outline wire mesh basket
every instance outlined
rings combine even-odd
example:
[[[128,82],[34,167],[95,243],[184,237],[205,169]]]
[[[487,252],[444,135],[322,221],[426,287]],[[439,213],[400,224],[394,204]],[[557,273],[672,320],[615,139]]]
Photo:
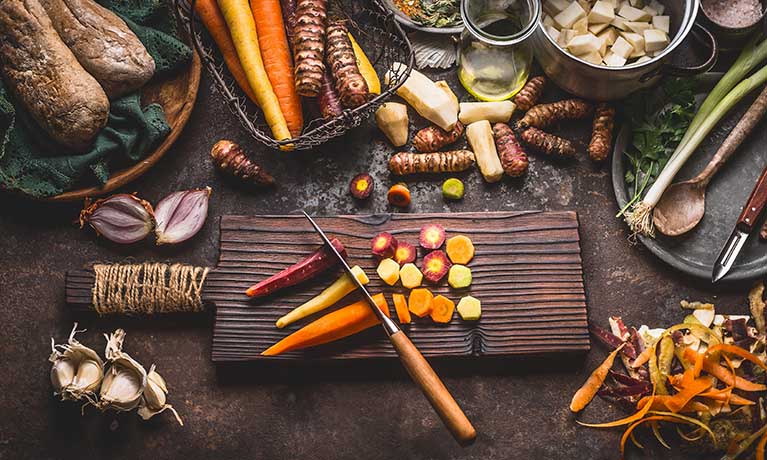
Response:
[[[311,149],[341,135],[364,122],[399,88],[410,73],[414,64],[414,53],[406,34],[394,18],[393,13],[389,11],[377,0],[331,0],[333,13],[344,15],[349,29],[365,51],[381,80],[381,92],[366,103],[353,109],[345,109],[341,115],[332,119],[322,119],[315,98],[303,98],[305,124],[301,135],[291,139],[279,140],[274,139],[261,111],[236,84],[231,74],[224,64],[222,56],[200,22],[194,9],[195,0],[174,0],[176,12],[182,25],[186,28],[193,44],[201,58],[203,66],[213,78],[215,87],[244,128],[259,142],[274,149],[291,144],[297,150]],[[386,82],[382,77],[395,61],[405,64],[406,70],[398,72],[398,77]]]

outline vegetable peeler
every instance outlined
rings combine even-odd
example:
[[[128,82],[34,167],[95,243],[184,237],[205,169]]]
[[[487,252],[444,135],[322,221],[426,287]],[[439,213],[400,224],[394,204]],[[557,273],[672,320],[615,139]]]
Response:
[[[361,292],[383,327],[404,366],[415,383],[419,386],[429,402],[458,443],[465,446],[473,443],[476,437],[476,431],[462,410],[431,366],[399,326],[381,311],[367,290],[356,277],[345,260],[332,245],[329,239],[319,226],[306,212],[302,211],[329,250],[336,256],[344,270],[354,282]]]

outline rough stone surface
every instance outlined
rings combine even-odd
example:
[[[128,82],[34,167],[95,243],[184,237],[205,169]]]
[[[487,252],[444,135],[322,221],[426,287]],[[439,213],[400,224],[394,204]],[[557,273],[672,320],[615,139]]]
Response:
[[[238,365],[214,366],[210,361],[212,315],[153,318],[100,318],[70,313],[63,303],[64,271],[100,262],[158,260],[213,265],[217,257],[218,218],[223,214],[295,213],[302,209],[315,214],[390,212],[383,191],[395,180],[386,173],[385,162],[392,151],[382,135],[370,124],[312,152],[287,154],[267,151],[250,140],[213,90],[210,78],[203,78],[199,99],[186,130],[172,150],[152,171],[123,189],[155,202],[171,191],[209,185],[213,187],[209,218],[201,233],[180,247],[156,248],[150,241],[120,248],[74,225],[80,205],[53,205],[31,202],[7,194],[0,196],[0,309],[2,368],[0,384],[0,459],[234,459],[310,458],[315,459],[617,459],[619,431],[597,431],[579,427],[567,408],[571,396],[606,353],[598,346],[586,356],[527,359],[435,362],[437,369],[480,433],[475,446],[459,449],[397,362],[349,363],[311,367]],[[526,178],[486,186],[476,169],[460,176],[466,183],[466,197],[460,202],[444,202],[439,188],[444,177],[409,181],[413,196],[412,212],[431,212],[538,209],[579,211],[590,319],[605,326],[609,315],[622,315],[628,324],[671,325],[684,317],[677,304],[682,298],[714,301],[724,313],[746,313],[746,285],[712,288],[705,283],[677,274],[642,248],[628,245],[626,227],[614,217],[616,210],[607,166],[594,166],[583,154],[574,162],[553,162],[534,156]],[[182,428],[166,413],[144,423],[135,414],[102,414],[55,400],[49,381],[50,337],[63,342],[75,321],[88,331],[79,337],[86,344],[103,350],[102,334],[120,326],[128,332],[126,350],[147,366],[155,362],[171,388],[170,400],[185,420]],[[243,144],[277,179],[280,186],[270,191],[247,191],[215,173],[207,152],[220,137]],[[378,191],[367,201],[359,204],[347,194],[349,180],[360,171],[371,171]],[[631,449],[631,458],[686,458],[676,449],[670,453],[646,436],[646,455]],[[590,421],[617,417],[620,412],[599,400],[586,410],[583,418]],[[572,127],[569,134],[580,133],[579,146],[585,148],[587,123]]]

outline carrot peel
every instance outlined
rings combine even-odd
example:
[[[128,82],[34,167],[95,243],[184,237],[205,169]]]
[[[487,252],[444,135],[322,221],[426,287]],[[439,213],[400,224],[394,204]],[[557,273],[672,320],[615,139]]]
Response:
[[[578,412],[587,406],[596,394],[606,378],[609,371],[612,366],[617,355],[623,348],[625,344],[622,345],[613,350],[599,367],[595,369],[583,385],[574,395],[571,401],[570,408],[571,412]]]

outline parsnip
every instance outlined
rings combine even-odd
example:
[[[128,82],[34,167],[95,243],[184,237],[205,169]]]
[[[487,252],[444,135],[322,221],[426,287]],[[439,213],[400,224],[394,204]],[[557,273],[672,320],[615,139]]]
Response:
[[[386,102],[376,112],[375,117],[377,125],[395,147],[400,147],[406,144],[408,140],[409,130],[409,121],[407,112],[407,108],[404,104],[391,102]]]
[[[488,182],[496,182],[502,178],[504,171],[496,150],[492,129],[489,121],[485,120],[480,120],[469,125],[466,129],[466,137],[474,153],[475,159],[484,178]]]
[[[451,131],[458,119],[457,108],[449,95],[425,75],[413,69],[407,78],[397,91],[398,95],[404,99],[422,116],[446,131]],[[388,86],[403,75],[407,66],[396,61],[385,74],[385,81]]]
[[[516,107],[513,102],[508,100],[496,102],[468,102],[459,104],[459,120],[466,125],[482,120],[486,120],[491,123],[508,122],[510,119]]]

